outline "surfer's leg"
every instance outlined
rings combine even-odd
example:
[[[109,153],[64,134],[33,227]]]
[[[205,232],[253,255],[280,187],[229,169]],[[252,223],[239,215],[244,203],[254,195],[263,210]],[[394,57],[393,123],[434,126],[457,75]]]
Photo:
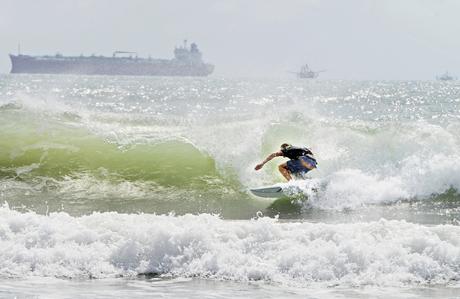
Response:
[[[292,179],[290,172],[287,166],[287,163],[283,163],[278,166],[278,168],[281,174],[289,181]]]

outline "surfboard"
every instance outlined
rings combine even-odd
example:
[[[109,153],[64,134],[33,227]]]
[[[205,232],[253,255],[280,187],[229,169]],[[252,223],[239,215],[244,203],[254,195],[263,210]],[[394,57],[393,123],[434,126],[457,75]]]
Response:
[[[269,198],[277,198],[288,197],[292,198],[305,197],[312,193],[317,193],[318,191],[316,187],[310,187],[304,186],[297,184],[293,184],[287,183],[285,184],[255,188],[250,189],[251,193],[258,197]]]
[[[284,193],[282,188],[278,186],[267,186],[269,187],[265,187],[253,188],[249,190],[255,195],[259,197],[270,198],[279,198],[287,195]]]

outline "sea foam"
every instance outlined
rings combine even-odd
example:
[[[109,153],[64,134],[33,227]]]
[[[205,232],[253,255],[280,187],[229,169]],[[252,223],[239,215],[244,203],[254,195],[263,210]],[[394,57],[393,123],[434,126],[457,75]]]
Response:
[[[140,274],[151,274],[178,277],[196,277],[219,280],[272,282],[302,287],[314,284],[324,284],[332,286],[363,286],[367,285],[390,286],[421,284],[457,284],[460,276],[460,227],[449,225],[427,226],[400,221],[389,221],[385,220],[348,224],[333,224],[298,222],[280,222],[276,219],[264,217],[245,221],[227,221],[210,214],[176,216],[170,215],[99,213],[79,217],[72,217],[65,213],[54,213],[46,216],[33,213],[19,213],[4,206],[0,211],[0,275],[5,278],[39,276],[74,278],[102,278],[123,276],[130,277]]]

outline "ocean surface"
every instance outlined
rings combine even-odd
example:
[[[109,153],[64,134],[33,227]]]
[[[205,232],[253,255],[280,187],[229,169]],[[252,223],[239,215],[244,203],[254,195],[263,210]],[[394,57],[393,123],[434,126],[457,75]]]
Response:
[[[460,298],[460,82],[427,81],[330,81],[324,80],[130,77],[27,75],[0,75],[0,298],[420,298]],[[276,158],[258,172],[253,167],[285,142],[311,147],[319,163],[308,180],[286,183],[276,169],[284,158]],[[250,194],[249,188],[275,184],[298,191],[291,197],[274,200],[257,198]]]

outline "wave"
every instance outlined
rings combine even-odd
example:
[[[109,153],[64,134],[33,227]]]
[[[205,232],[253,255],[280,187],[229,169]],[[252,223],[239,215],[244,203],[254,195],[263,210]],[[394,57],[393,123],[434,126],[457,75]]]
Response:
[[[40,114],[24,111],[10,112],[0,119],[0,170],[1,190],[0,197],[17,210],[25,211],[32,210],[42,213],[65,210],[74,215],[86,214],[95,211],[105,211],[112,210],[135,213],[144,212],[168,213],[172,211],[181,214],[189,212],[198,213],[202,212],[217,213],[233,218],[247,218],[254,214],[259,208],[247,203],[248,195],[242,191],[241,184],[230,171],[218,167],[216,162],[210,155],[196,147],[192,142],[181,136],[168,136],[168,138],[144,138],[138,135],[120,141],[119,134],[98,130],[92,130],[84,118],[62,119],[62,113],[45,117]]]
[[[56,180],[68,190],[90,189],[93,193],[85,193],[87,197],[97,196],[97,184],[116,190],[132,190],[125,192],[148,196],[161,186],[169,189],[167,193],[183,197],[185,192],[199,193],[212,187],[207,200],[229,190],[247,199],[250,195],[246,192],[250,187],[279,183],[282,179],[276,168],[281,159],[266,165],[262,171],[254,172],[254,166],[285,142],[312,147],[319,162],[319,168],[311,173],[311,179],[302,190],[310,197],[306,208],[313,207],[320,209],[355,209],[365,205],[396,203],[402,201],[429,200],[450,190],[460,190],[460,156],[456,150],[460,144],[458,122],[453,120],[442,124],[423,121],[387,121],[351,120],[324,115],[317,106],[321,100],[301,102],[274,110],[264,109],[261,116],[245,108],[241,115],[203,111],[202,105],[189,113],[154,114],[118,113],[81,108],[55,101],[37,101],[26,97],[20,104],[6,105],[0,119],[0,175],[3,179],[30,182],[35,186],[44,186]],[[316,194],[307,194],[313,185],[322,192]],[[98,195],[115,194],[104,190]]]
[[[449,225],[426,226],[399,221],[380,220],[366,223],[340,224],[308,223],[288,223],[265,217],[246,221],[225,221],[216,216],[206,214],[177,216],[142,214],[94,213],[83,217],[72,217],[65,213],[55,213],[45,216],[32,213],[21,214],[4,206],[0,211],[0,232],[2,239],[0,250],[0,276],[20,278],[31,276],[44,276],[74,278],[130,277],[142,274],[238,281],[259,281],[304,287],[319,284],[334,286],[364,286],[371,285],[384,286],[439,285],[456,284],[460,279],[460,227]]]
[[[76,177],[82,174],[91,174],[99,177],[127,181],[153,181],[164,186],[189,184],[201,177],[219,177],[214,160],[185,140],[172,140],[154,144],[135,144],[123,147],[81,128],[48,122],[45,127],[40,128],[40,123],[14,121],[14,128],[2,121],[2,131],[0,141],[0,174],[4,177],[19,177],[23,178],[40,176],[53,178]]]

